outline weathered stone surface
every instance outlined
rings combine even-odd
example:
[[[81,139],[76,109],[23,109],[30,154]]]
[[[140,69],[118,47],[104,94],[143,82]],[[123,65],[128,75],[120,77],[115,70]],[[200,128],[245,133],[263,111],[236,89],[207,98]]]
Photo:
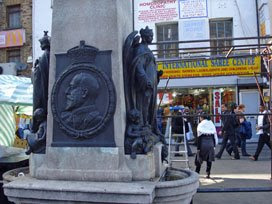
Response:
[[[182,178],[178,180],[168,181],[161,181],[157,179],[153,181],[125,182],[97,182],[75,181],[45,180],[40,180],[29,177],[20,177],[11,182],[4,185],[4,191],[11,201],[20,204],[24,203],[43,204],[92,203],[122,203],[131,204],[135,203],[174,204],[189,204],[199,185],[198,179],[199,179],[198,175],[194,172],[186,170],[178,170],[176,173]]]
[[[124,154],[123,149],[119,148],[98,148],[76,147],[49,147],[46,156],[45,162],[38,168],[36,170],[33,174],[36,178],[43,179],[67,180],[82,181],[132,181],[132,175],[131,171],[127,167],[123,156]]]
[[[167,168],[166,164],[162,163],[162,148],[163,144],[161,143],[159,143],[154,146],[154,150],[153,153],[154,151],[155,163],[155,176],[157,177],[161,177],[163,173],[166,169]]]
[[[155,153],[151,152],[145,155],[137,155],[137,159],[133,159],[129,156],[131,155],[126,155],[126,162],[128,167],[132,172],[132,180],[137,181],[141,181],[153,179],[155,178],[155,161],[154,154]]]
[[[196,192],[199,185],[199,178],[198,174],[192,171],[186,170],[177,170],[175,173],[179,176],[185,177],[186,178],[170,181],[158,182],[156,186],[156,196],[153,203],[156,204],[165,204],[163,203],[172,204],[189,204],[192,199],[192,197]]]
[[[159,143],[154,146],[153,151],[145,155],[138,154],[135,160],[130,157],[130,155],[126,155],[126,162],[128,167],[132,172],[132,180],[135,181],[148,180],[156,178],[160,178],[165,170],[166,170],[166,165],[161,162],[161,149],[162,145],[163,144]]]
[[[152,203],[155,195],[155,187],[154,183],[149,184],[144,182],[140,183],[129,183],[107,182],[87,182],[73,181],[75,182],[67,181],[45,180],[39,180],[32,178],[26,177],[5,185],[5,194],[9,197],[10,201],[18,203],[34,203],[38,204],[49,203],[55,204],[56,203]]]
[[[31,154],[29,160],[29,172],[32,177],[36,177],[36,170],[42,165],[45,160],[45,154]]]

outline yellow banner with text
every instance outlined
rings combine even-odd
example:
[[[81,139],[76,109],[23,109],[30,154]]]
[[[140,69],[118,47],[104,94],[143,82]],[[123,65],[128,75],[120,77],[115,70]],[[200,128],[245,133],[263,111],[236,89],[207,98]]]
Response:
[[[256,73],[259,73],[261,70],[261,56],[255,57],[230,58],[210,59],[192,60],[188,60],[157,62],[158,70],[163,70],[163,74],[162,78],[182,78],[199,77],[222,76],[235,75],[248,76],[252,76]]]

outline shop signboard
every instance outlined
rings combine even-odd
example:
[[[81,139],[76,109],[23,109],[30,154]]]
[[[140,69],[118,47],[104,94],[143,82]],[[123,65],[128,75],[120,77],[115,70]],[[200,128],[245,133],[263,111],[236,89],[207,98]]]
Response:
[[[161,22],[178,20],[178,0],[162,0],[158,1],[150,0],[138,0],[136,1],[135,2],[135,18],[138,23]]]
[[[190,60],[168,61],[162,62],[158,62],[158,70],[163,70],[163,74],[162,78],[186,78],[199,77],[222,76],[229,76],[233,75],[248,76],[254,76],[254,73],[259,73],[261,69],[261,56],[251,57],[229,58],[207,59]]]
[[[180,19],[193,18],[207,17],[208,16],[207,5],[207,0],[179,0],[179,13]]]
[[[220,127],[221,125],[221,121],[220,117],[221,111],[221,93],[219,89],[215,89],[217,90],[213,90],[213,111],[216,116],[214,118],[214,124],[216,127]]]
[[[0,34],[0,48],[12,47],[17,46],[22,46],[25,41],[25,30],[23,29],[15,29],[17,30],[1,31]]]

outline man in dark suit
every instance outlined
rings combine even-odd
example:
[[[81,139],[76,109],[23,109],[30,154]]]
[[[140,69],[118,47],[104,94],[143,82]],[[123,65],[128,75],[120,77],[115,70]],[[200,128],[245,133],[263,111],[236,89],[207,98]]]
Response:
[[[257,125],[256,130],[257,128],[257,133],[255,134],[259,135],[259,138],[257,148],[255,153],[254,156],[250,157],[253,161],[257,161],[260,153],[261,153],[262,150],[265,143],[271,150],[270,137],[269,138],[270,133],[270,127],[269,116],[266,114],[265,107],[261,105],[259,109],[260,113],[265,115],[260,115],[258,116]]]
[[[225,104],[222,105],[222,114],[224,114],[224,116],[222,116],[222,130],[223,140],[219,151],[216,156],[216,158],[221,159],[222,154],[226,147],[228,140],[229,140],[234,152],[234,158],[232,159],[240,159],[239,151],[238,150],[235,140],[236,139],[235,134],[235,130],[239,125],[238,121],[235,115],[234,109],[238,108],[236,103],[232,103],[230,107],[231,111],[227,111],[227,108]]]

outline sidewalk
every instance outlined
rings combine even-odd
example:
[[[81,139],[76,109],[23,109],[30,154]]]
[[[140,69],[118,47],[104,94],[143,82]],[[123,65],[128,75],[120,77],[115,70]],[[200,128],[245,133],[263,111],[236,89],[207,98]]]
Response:
[[[231,160],[231,157],[225,152],[220,160],[216,159],[216,160],[213,164],[211,172],[211,179],[206,179],[206,162],[203,163],[200,174],[200,188],[206,190],[213,188],[257,188],[272,187],[272,180],[270,180],[271,174],[271,153],[269,148],[265,146],[262,151],[258,161],[252,161],[247,157],[243,157],[239,160]],[[234,193],[197,193],[194,197],[193,204],[251,204],[253,203],[258,204],[272,204],[272,192],[236,192]],[[249,154],[254,154],[257,146],[257,144],[247,144],[247,150]],[[190,161],[190,166],[192,170],[195,170],[194,161],[194,157],[189,157]],[[195,146],[191,145],[193,152],[197,152]],[[221,146],[217,145],[216,154]]]

